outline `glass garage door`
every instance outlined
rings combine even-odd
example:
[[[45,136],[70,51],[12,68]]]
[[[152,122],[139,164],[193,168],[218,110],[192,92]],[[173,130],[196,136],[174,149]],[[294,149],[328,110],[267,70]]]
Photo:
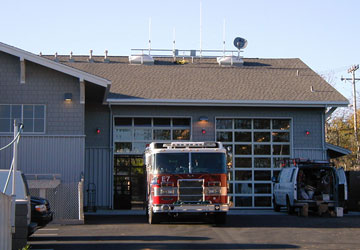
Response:
[[[231,150],[232,156],[232,165],[230,177],[230,187],[229,194],[234,208],[272,208],[272,186],[271,177],[279,175],[279,161],[290,158],[291,150],[291,119],[272,119],[222,118],[216,118],[216,137],[217,141],[223,142],[224,146]]]

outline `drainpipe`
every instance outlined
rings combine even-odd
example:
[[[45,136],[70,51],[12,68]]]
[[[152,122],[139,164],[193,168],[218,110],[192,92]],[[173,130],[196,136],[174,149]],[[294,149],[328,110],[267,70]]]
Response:
[[[326,141],[325,132],[325,125],[326,121],[325,117],[327,115],[324,113],[322,113],[322,140],[323,156],[323,160],[328,160],[327,153],[325,145],[325,139]]]
[[[109,191],[110,198],[109,196],[110,204],[110,208],[113,209],[113,169],[113,129],[112,109],[110,102],[108,105],[110,113],[109,111],[109,156],[110,164],[109,179],[111,184],[110,193]]]
[[[323,157],[327,160],[330,160],[328,156],[328,153],[326,149],[326,137],[325,133],[327,132],[326,129],[326,123],[331,116],[337,108],[338,107],[332,107],[326,111],[325,112],[323,115],[322,121],[323,123],[322,129],[323,137],[323,149],[325,156]]]

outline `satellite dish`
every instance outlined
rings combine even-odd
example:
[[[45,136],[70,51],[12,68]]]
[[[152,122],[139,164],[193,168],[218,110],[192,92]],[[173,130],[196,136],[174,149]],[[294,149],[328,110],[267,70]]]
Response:
[[[248,43],[246,39],[240,37],[236,37],[234,40],[234,45],[237,49],[241,50],[239,49],[243,49],[247,47],[247,43]]]

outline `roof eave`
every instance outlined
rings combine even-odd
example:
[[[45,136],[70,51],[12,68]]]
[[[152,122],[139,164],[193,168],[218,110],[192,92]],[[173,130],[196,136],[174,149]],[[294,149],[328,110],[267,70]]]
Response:
[[[5,44],[0,42],[0,51],[7,53],[20,58],[22,60],[26,60],[46,67],[75,77],[81,80],[85,80],[104,87],[111,85],[111,81],[88,73],[71,67],[45,58],[15,47]]]
[[[326,101],[328,102],[320,101],[275,101],[253,100],[196,100],[174,99],[140,99],[134,98],[124,99],[108,98],[105,102],[114,105],[156,105],[179,106],[236,106],[259,107],[326,107],[344,107],[348,106],[349,102],[345,101]]]

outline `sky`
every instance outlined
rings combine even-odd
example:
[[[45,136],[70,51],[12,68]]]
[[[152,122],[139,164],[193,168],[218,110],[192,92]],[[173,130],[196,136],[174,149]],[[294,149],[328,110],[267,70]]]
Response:
[[[341,76],[351,77],[346,70],[360,61],[360,42],[359,21],[360,1],[356,0],[209,0],[133,0],[129,1],[101,0],[63,0],[59,1],[39,0],[1,0],[0,31],[0,42],[17,47],[36,54],[40,52],[44,54],[69,54],[71,50],[76,55],[88,55],[91,48],[95,55],[103,55],[105,50],[109,50],[109,55],[130,55],[133,48],[148,48],[149,32],[149,22],[151,18],[151,47],[155,49],[172,49],[175,28],[176,49],[200,49],[200,6],[201,4],[202,42],[202,49],[223,49],[224,19],[226,49],[234,50],[233,41],[235,37],[243,37],[249,42],[242,55],[246,58],[299,58],[317,73],[326,76],[335,88],[346,97],[352,101],[352,83],[340,81]],[[360,69],[356,73],[360,76]]]

